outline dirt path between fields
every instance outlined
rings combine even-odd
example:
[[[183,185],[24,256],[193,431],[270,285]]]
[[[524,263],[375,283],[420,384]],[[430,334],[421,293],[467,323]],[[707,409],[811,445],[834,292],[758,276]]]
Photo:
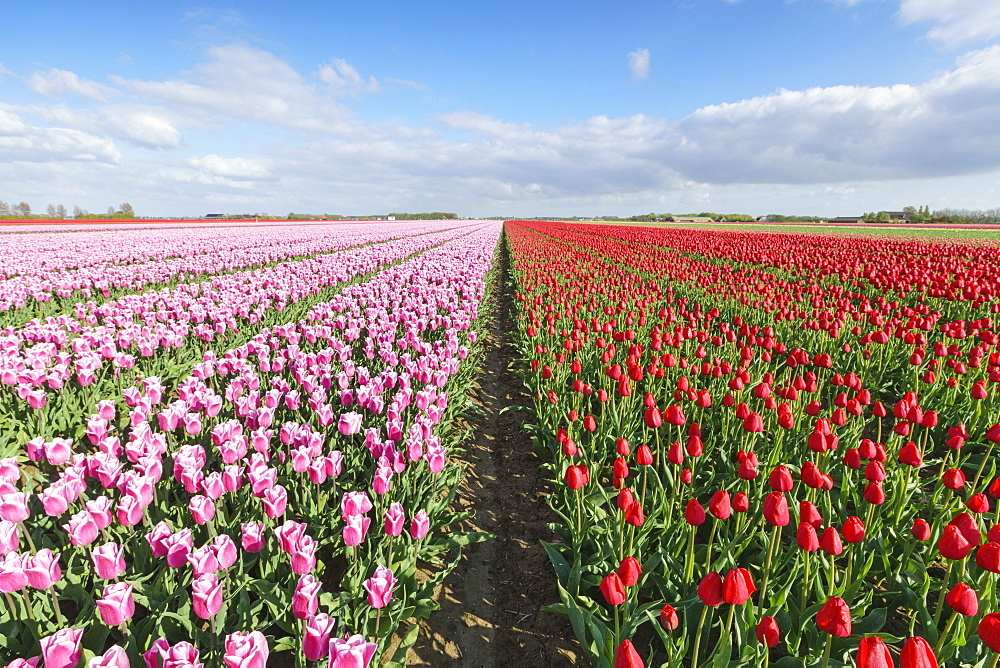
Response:
[[[510,275],[509,253],[501,255],[500,291],[491,322],[483,326],[485,358],[478,385],[471,391],[471,398],[483,413],[468,423],[474,434],[463,459],[467,466],[467,478],[457,498],[458,506],[475,510],[476,516],[457,530],[478,530],[496,535],[496,539],[466,547],[461,563],[443,584],[438,596],[441,608],[421,623],[420,636],[408,656],[407,665],[542,668],[580,665],[580,652],[568,620],[560,615],[541,611],[541,607],[558,601],[554,573],[539,540],[553,537],[546,524],[556,519],[545,501],[549,488],[541,472],[529,435],[521,429],[529,413],[519,410],[500,411],[509,406],[530,406],[530,398],[520,380],[507,366],[517,356],[512,337],[517,323],[511,291],[506,289]]]

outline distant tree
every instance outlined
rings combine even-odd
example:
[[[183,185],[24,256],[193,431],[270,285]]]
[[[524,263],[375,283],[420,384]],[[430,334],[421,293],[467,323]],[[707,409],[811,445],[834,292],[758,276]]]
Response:
[[[109,218],[113,218],[115,215],[115,209],[113,206],[109,206],[108,209],[107,214]]]
[[[31,216],[31,208],[29,204],[21,200],[14,208],[14,214],[23,218],[27,218]]]
[[[73,210],[73,214],[74,218],[83,218],[89,215],[89,212],[85,209],[82,208],[77,205],[74,205]]]
[[[67,209],[63,204],[59,204],[56,208],[56,216],[61,219],[67,217]]]
[[[7,216],[12,215],[12,211],[8,203],[0,199],[0,216]]]
[[[46,208],[46,217],[51,219],[55,218],[57,214],[55,205],[49,204]]]
[[[888,223],[892,222],[891,217],[889,213],[885,211],[879,211],[875,218],[876,222],[881,223]]]
[[[120,204],[119,213],[122,214],[122,217],[133,218],[135,217],[135,213],[133,208],[131,204],[127,202]]]

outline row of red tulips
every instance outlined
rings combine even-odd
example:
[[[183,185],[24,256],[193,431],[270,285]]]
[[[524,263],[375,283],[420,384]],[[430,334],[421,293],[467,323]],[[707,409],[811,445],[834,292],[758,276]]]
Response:
[[[521,222],[506,226],[515,259],[526,382],[536,395],[538,441],[561,488],[551,501],[566,523],[555,527],[561,539],[546,545],[558,576],[561,602],[553,608],[568,615],[584,650],[597,665],[635,665],[660,660],[675,665],[858,664],[879,667],[894,657],[905,666],[980,665],[996,661],[997,577],[1000,532],[993,507],[1000,492],[994,448],[1000,437],[994,398],[1000,378],[1000,350],[994,324],[996,277],[982,269],[1000,260],[996,245],[966,246],[857,238],[721,233]],[[722,604],[729,608],[718,618],[711,611]]]

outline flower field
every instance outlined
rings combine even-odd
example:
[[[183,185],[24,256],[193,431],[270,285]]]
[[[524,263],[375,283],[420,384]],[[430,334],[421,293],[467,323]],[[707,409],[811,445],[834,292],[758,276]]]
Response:
[[[410,223],[405,224],[143,229],[2,235],[0,360],[0,593],[0,652],[6,665],[77,666],[261,666],[282,654],[297,665],[357,666],[389,659],[386,640],[404,621],[425,618],[434,605],[429,594],[453,566],[441,557],[482,536],[441,530],[462,518],[447,507],[462,474],[448,454],[459,443],[449,426],[473,375],[477,349],[476,324],[501,230],[499,223]],[[417,633],[415,624],[402,643],[402,654]],[[418,565],[435,575],[417,579]]]
[[[0,232],[0,666],[149,668],[403,665],[465,545],[491,537],[459,526],[470,516],[452,503],[464,478],[462,413],[472,386],[497,382],[481,372],[484,315],[507,289],[516,305],[516,368],[534,402],[528,429],[551,488],[551,538],[544,543],[555,593],[547,612],[565,618],[585,660],[593,666],[724,666],[994,667],[1000,659],[1000,493],[998,384],[1000,380],[1000,243],[511,221],[408,221],[385,223],[142,225]],[[510,248],[512,284],[499,280],[503,244]]]
[[[996,399],[1000,362],[996,322],[998,246],[857,237],[726,232],[520,222],[509,224],[526,382],[535,398],[538,448],[558,489],[550,502],[563,521],[552,526],[558,538],[546,544],[562,598],[551,609],[568,616],[583,650],[594,665],[789,666],[996,666],[1000,650],[1000,608],[995,584],[1000,567],[996,444],[1000,439]]]

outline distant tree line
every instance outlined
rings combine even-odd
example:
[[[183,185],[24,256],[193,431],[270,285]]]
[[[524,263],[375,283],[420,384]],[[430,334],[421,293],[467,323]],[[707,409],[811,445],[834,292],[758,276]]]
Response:
[[[928,205],[918,207],[909,206],[903,207],[903,212],[906,216],[907,220],[914,223],[975,224],[1000,222],[1000,207],[982,210],[946,208],[938,210],[932,212]],[[865,213],[861,218],[867,222],[884,223],[901,222],[893,219],[890,213],[885,211]]]
[[[63,204],[54,205],[49,203],[44,213],[33,214],[31,206],[23,201],[12,205],[0,199],[0,218],[33,219],[63,219],[69,217],[67,209]],[[113,206],[109,207],[106,213],[97,213],[93,214],[78,206],[73,207],[73,218],[80,219],[132,219],[136,217],[135,212],[131,204],[124,202],[117,209]]]

